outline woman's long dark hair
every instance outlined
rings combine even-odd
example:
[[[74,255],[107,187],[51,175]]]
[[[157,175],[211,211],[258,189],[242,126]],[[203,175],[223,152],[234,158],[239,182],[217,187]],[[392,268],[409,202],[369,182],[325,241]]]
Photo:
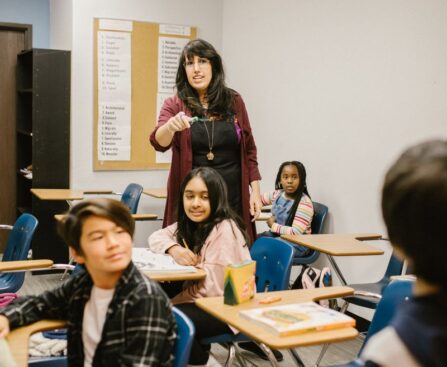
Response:
[[[294,194],[294,202],[292,206],[286,221],[284,225],[290,226],[292,225],[296,211],[301,200],[303,193],[310,197],[307,186],[306,179],[306,171],[304,166],[301,162],[295,161],[286,161],[281,164],[278,171],[275,183],[275,189],[282,189],[281,178],[282,172],[285,166],[291,165],[296,167],[300,181],[297,189]]]
[[[180,57],[178,69],[176,77],[176,85],[178,97],[182,100],[193,115],[202,116],[207,112],[209,116],[216,115],[224,116],[234,113],[233,103],[235,92],[225,85],[225,75],[221,57],[210,43],[201,39],[196,39],[187,43],[184,48]],[[186,60],[193,60],[194,56],[209,59],[212,69],[212,78],[206,92],[208,108],[206,109],[201,105],[197,91],[189,84],[186,72],[184,65]]]
[[[210,167],[200,167],[193,170],[186,176],[181,185],[177,208],[177,223],[178,223],[176,235],[178,243],[182,244],[184,239],[190,247],[195,253],[199,253],[206,240],[213,228],[221,222],[227,219],[233,220],[243,235],[248,245],[248,239],[243,221],[230,207],[228,201],[227,188],[223,179],[219,173]],[[190,220],[186,214],[183,202],[183,197],[185,189],[190,180],[196,177],[200,177],[204,182],[208,190],[208,194],[210,205],[210,215],[205,222],[197,223]]]

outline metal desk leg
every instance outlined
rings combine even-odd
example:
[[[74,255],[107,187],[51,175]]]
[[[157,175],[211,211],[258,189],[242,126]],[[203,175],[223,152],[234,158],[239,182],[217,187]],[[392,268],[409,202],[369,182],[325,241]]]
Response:
[[[292,356],[292,357],[295,361],[299,367],[305,367],[305,366],[302,360],[298,354],[295,349],[291,349],[289,350]]]
[[[263,343],[257,343],[259,346],[261,348],[268,358],[272,367],[277,367],[278,365],[275,357],[273,353],[269,347],[268,347]]]
[[[341,282],[342,285],[346,287],[347,283],[338,266],[334,259],[331,255],[327,255],[329,261],[338,277]]]

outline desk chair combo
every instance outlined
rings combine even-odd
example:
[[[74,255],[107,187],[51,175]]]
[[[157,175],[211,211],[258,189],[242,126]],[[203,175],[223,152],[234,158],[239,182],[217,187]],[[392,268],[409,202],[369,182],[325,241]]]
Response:
[[[413,281],[405,280],[398,280],[391,283],[385,288],[381,299],[377,306],[377,308],[370,325],[367,335],[359,352],[359,356],[363,348],[371,337],[389,325],[401,304],[409,300],[412,294]],[[347,364],[332,366],[330,367],[360,367],[364,365],[358,357],[357,359]]]
[[[339,311],[345,314],[350,304],[351,304],[372,309],[376,309],[380,301],[381,301],[383,292],[390,283],[391,277],[403,274],[402,273],[404,262],[392,254],[389,261],[385,274],[378,282],[358,284],[349,284],[348,286],[354,289],[354,295],[343,298],[345,302]],[[324,344],[316,362],[316,366],[320,366],[319,365],[330,344]]]
[[[37,218],[30,214],[25,213],[18,218],[13,226],[7,225],[0,225],[0,229],[4,229],[11,230],[7,243],[5,251],[3,255],[2,262],[15,261],[22,261],[27,259],[28,254],[33,236],[38,225],[38,221]],[[0,293],[13,293],[18,291],[24,282],[25,272],[0,273]]]
[[[28,340],[31,335],[37,332],[64,327],[65,321],[49,320],[43,320],[32,324],[16,329],[9,334],[7,338],[12,353],[18,367],[24,367],[28,366],[39,367],[67,367],[67,357],[34,357],[28,361]],[[173,367],[186,367],[188,362],[194,335],[195,331],[192,321],[181,311],[174,307],[172,309],[177,325],[177,336],[174,347],[174,360]]]
[[[278,238],[266,237],[261,237],[256,240],[250,250],[251,258],[256,261],[256,284],[257,292],[266,292],[284,290],[288,288],[288,285],[294,251],[293,246],[285,241]],[[251,341],[251,339],[240,332],[239,334],[223,334],[201,340],[201,343],[206,344],[218,343],[227,345],[229,350],[225,366],[232,366],[235,358],[245,367],[245,363],[241,356],[237,343]],[[268,357],[272,364],[276,366],[276,361],[272,352],[268,347],[261,343],[260,347]],[[303,367],[301,360],[298,355],[295,356]]]

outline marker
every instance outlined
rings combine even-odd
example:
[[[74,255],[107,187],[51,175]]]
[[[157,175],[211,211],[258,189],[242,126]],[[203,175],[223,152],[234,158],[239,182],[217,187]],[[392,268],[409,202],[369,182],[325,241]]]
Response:
[[[191,125],[196,122],[207,122],[211,121],[211,120],[207,118],[203,118],[196,116],[194,117],[189,121],[190,125]]]

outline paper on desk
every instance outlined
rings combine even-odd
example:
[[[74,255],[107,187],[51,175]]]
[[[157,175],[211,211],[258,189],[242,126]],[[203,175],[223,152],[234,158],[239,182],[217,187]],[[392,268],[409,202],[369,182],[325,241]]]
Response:
[[[133,252],[132,257],[133,262],[139,270],[144,272],[165,273],[181,272],[192,273],[197,272],[196,268],[192,266],[185,266],[177,264],[174,260],[170,255],[158,254],[151,251],[147,248],[133,248]]]

